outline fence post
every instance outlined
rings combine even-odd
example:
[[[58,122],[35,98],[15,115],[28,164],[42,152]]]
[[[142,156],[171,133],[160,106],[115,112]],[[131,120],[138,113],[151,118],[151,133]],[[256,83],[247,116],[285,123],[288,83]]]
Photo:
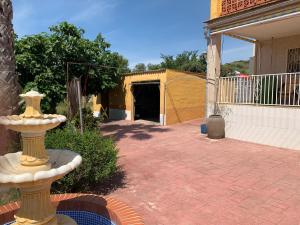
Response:
[[[81,92],[80,83],[80,79],[77,78],[76,80],[77,88],[78,104],[79,108],[80,120],[80,130],[82,136],[83,133],[83,119],[82,114],[81,99]]]

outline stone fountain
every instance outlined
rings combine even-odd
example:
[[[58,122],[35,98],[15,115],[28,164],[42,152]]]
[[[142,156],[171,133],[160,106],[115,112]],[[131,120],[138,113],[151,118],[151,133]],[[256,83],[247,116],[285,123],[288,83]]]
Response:
[[[74,220],[64,215],[57,215],[55,206],[50,202],[50,189],[53,182],[61,178],[79,166],[82,160],[81,156],[73,152],[66,150],[46,150],[44,142],[46,131],[55,128],[62,122],[66,121],[66,117],[61,115],[46,115],[41,113],[40,107],[40,103],[44,95],[34,91],[19,95],[25,100],[26,106],[25,112],[20,115],[16,115],[0,117],[0,124],[13,131],[21,132],[22,146],[22,152],[12,153],[0,157],[0,185],[6,187],[11,187],[18,188],[21,194],[20,207],[15,216],[15,221],[14,225],[73,225],[77,223]]]

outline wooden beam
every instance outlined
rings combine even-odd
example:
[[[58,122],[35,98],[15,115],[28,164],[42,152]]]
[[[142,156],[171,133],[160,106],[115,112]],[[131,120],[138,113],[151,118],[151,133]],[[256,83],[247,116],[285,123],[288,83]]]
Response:
[[[224,35],[234,38],[249,42],[255,44],[256,42],[257,41],[249,38],[248,38],[237,35],[230,34],[224,33],[223,32]]]

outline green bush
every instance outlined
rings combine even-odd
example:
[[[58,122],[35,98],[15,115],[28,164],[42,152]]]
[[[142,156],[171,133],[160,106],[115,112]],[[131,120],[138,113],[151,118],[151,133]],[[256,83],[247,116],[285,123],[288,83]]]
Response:
[[[99,128],[101,121],[102,123],[102,118],[100,118],[94,117],[92,110],[88,107],[82,109],[83,127],[84,130],[93,130]],[[71,124],[72,124],[78,129],[80,129],[80,116],[79,112],[78,112],[75,117],[71,120]]]
[[[56,113],[62,115],[67,116],[68,114],[68,108],[69,106],[67,100],[65,100],[57,104],[56,109]]]
[[[91,109],[91,105],[88,103],[87,102],[83,108],[82,108],[83,128],[85,130],[91,130],[98,129],[100,125],[100,123],[104,121],[104,118],[102,117],[94,117],[93,113]],[[57,105],[56,109],[56,113],[62,115],[64,115],[68,117],[68,103],[67,100],[64,100]],[[76,129],[80,130],[80,114],[79,112],[72,118],[68,118],[69,120],[69,122],[67,122],[76,128]],[[63,124],[59,127],[61,128],[65,127],[66,124]]]
[[[111,139],[100,136],[96,130],[89,131],[85,131],[83,135],[81,135],[74,129],[69,126],[63,129],[57,129],[47,134],[45,143],[48,149],[68,149],[78,153],[82,156],[83,160],[81,166],[60,180],[53,184],[52,188],[54,192],[59,193],[88,191],[93,189],[94,187],[110,178],[117,171],[117,150],[115,144]]]
[[[19,200],[20,196],[20,194],[18,190],[14,188],[12,188],[8,190],[1,190],[1,187],[0,189],[0,206],[3,205]]]

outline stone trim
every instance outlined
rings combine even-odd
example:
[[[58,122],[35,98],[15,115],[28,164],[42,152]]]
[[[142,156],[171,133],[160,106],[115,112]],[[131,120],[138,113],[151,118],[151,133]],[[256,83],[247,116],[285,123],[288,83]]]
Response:
[[[144,225],[143,219],[130,207],[124,203],[120,201],[110,197],[102,197],[98,195],[88,194],[61,194],[57,195],[52,195],[51,198],[52,202],[57,206],[57,210],[83,210],[96,213],[105,217],[111,220],[118,225]],[[19,208],[19,202],[14,202],[0,207],[0,225],[14,220],[14,215]]]

